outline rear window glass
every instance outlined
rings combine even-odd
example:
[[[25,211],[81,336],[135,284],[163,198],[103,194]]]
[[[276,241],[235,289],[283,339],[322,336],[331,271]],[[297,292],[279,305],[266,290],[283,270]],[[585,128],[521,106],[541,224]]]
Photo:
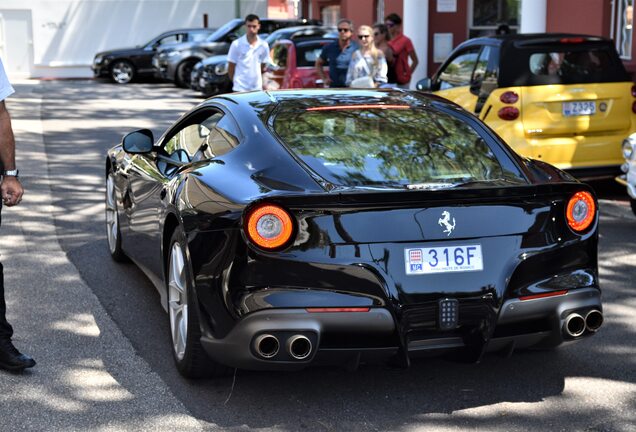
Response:
[[[354,106],[336,109],[329,108],[282,110],[275,117],[273,128],[282,141],[313,171],[326,180],[337,185],[350,187],[359,186],[417,189],[430,189],[455,186],[464,183],[502,180],[523,183],[522,179],[504,169],[485,141],[469,124],[449,114],[426,108],[409,108],[383,109]]]
[[[314,67],[316,59],[321,55],[322,49],[325,44],[308,44],[304,45],[296,45],[297,67]]]
[[[527,47],[520,48],[510,47],[501,58],[501,86],[521,85],[576,84],[615,82],[629,81],[623,65],[613,47],[608,44],[596,44],[592,45],[582,44],[552,44],[547,46]]]

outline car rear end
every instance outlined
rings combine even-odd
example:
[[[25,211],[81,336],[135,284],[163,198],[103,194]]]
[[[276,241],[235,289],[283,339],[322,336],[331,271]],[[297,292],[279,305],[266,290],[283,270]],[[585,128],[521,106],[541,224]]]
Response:
[[[280,109],[269,122],[274,133],[299,164],[324,187],[324,193],[275,193],[253,202],[241,213],[243,246],[236,244],[235,259],[227,273],[224,291],[237,322],[220,334],[203,339],[209,354],[222,363],[248,368],[279,369],[300,368],[312,363],[337,361],[354,365],[361,360],[393,357],[406,365],[414,355],[456,351],[475,361],[486,351],[538,345],[551,346],[593,334],[603,322],[597,271],[597,225],[596,200],[590,188],[575,181],[543,183],[532,178],[543,169],[521,167],[507,148],[472,118],[442,103],[407,104],[411,96],[396,104],[378,104],[377,99],[364,99],[362,104],[348,94],[347,105],[296,106]]]
[[[621,142],[636,130],[636,91],[623,66],[611,41],[594,37],[563,35],[539,35],[502,42],[500,57],[499,86],[490,94],[481,116],[520,154],[547,162],[581,177],[613,176],[618,173],[622,161]]]

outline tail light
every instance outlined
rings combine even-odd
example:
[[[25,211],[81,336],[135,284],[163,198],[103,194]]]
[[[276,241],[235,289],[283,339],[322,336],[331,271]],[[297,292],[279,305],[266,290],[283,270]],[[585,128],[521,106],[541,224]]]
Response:
[[[632,97],[635,97],[636,99],[636,85],[633,85],[631,88],[631,93]]]
[[[248,215],[244,227],[247,236],[249,240],[259,247],[266,250],[271,250],[279,248],[288,243],[292,237],[294,226],[292,219],[289,213],[281,207],[276,205],[266,204],[257,207],[251,210]]]
[[[520,113],[518,108],[510,106],[507,106],[502,108],[498,111],[498,115],[502,120],[506,120],[508,121],[512,120],[516,120],[519,116]]]
[[[577,232],[581,232],[588,228],[593,222],[596,212],[596,206],[593,196],[588,192],[582,191],[574,194],[570,199],[567,206],[566,213],[567,222],[571,229]]]
[[[516,103],[519,99],[519,97],[517,93],[512,91],[507,91],[502,94],[501,93],[500,100],[501,102],[507,104],[512,104]]]
[[[567,38],[561,38],[560,41],[562,43],[580,43],[585,42],[586,39],[581,37],[571,37]]]

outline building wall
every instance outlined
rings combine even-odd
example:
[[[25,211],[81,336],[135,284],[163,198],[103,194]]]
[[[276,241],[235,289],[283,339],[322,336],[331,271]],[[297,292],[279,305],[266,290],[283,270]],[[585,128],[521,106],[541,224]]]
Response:
[[[442,35],[452,33],[452,47],[454,48],[468,38],[468,9],[466,1],[457,1],[457,12],[437,12],[437,1],[429,1],[429,23],[428,54],[428,63],[427,74],[430,78],[440,66],[442,62],[434,62],[434,56],[435,34]]]
[[[203,14],[208,13],[208,27],[218,27],[235,17],[235,0],[58,0],[54,2],[46,0],[1,0],[0,13],[9,10],[31,10],[33,66],[30,75],[34,77],[88,77],[92,75],[89,67],[96,52],[102,50],[143,44],[161,32],[177,28],[203,26]],[[266,17],[268,0],[241,0],[241,17],[250,12]],[[11,34],[0,34],[0,44],[27,44],[22,40],[13,40]]]
[[[377,0],[315,0],[311,2],[312,10],[312,17],[316,19],[321,19],[321,10],[325,7],[335,5],[340,5],[340,14],[341,18],[347,18],[352,20],[355,26],[364,25],[372,25],[378,22],[383,22],[385,17],[377,17]],[[403,0],[384,0],[384,5],[385,15],[394,12],[403,15]]]
[[[608,37],[610,32],[612,6],[611,5],[611,0],[548,0],[547,8],[546,27],[546,32],[554,32],[577,33],[595,35]]]

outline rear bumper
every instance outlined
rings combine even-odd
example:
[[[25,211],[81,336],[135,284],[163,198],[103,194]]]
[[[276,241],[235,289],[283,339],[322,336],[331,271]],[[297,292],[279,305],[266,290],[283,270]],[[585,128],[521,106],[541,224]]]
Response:
[[[529,300],[511,299],[503,303],[490,337],[475,343],[474,334],[460,327],[452,330],[427,331],[425,336],[415,336],[411,334],[400,334],[400,325],[396,316],[386,308],[377,307],[365,312],[342,312],[310,313],[301,308],[263,310],[246,315],[222,340],[205,335],[201,341],[208,355],[216,361],[233,367],[261,370],[292,370],[301,369],[311,364],[344,364],[387,359],[393,357],[403,357],[407,365],[410,358],[421,354],[437,354],[452,350],[466,349],[472,353],[479,353],[537,346],[554,346],[591,335],[592,331],[586,331],[579,337],[568,337],[563,330],[566,317],[573,312],[585,316],[591,309],[602,311],[600,292],[597,288],[574,289],[564,295]],[[289,352],[290,339],[298,335],[306,337],[311,343],[310,354],[302,360],[294,359]],[[260,335],[272,335],[278,340],[279,348],[276,354],[267,359],[259,355],[256,344]]]

